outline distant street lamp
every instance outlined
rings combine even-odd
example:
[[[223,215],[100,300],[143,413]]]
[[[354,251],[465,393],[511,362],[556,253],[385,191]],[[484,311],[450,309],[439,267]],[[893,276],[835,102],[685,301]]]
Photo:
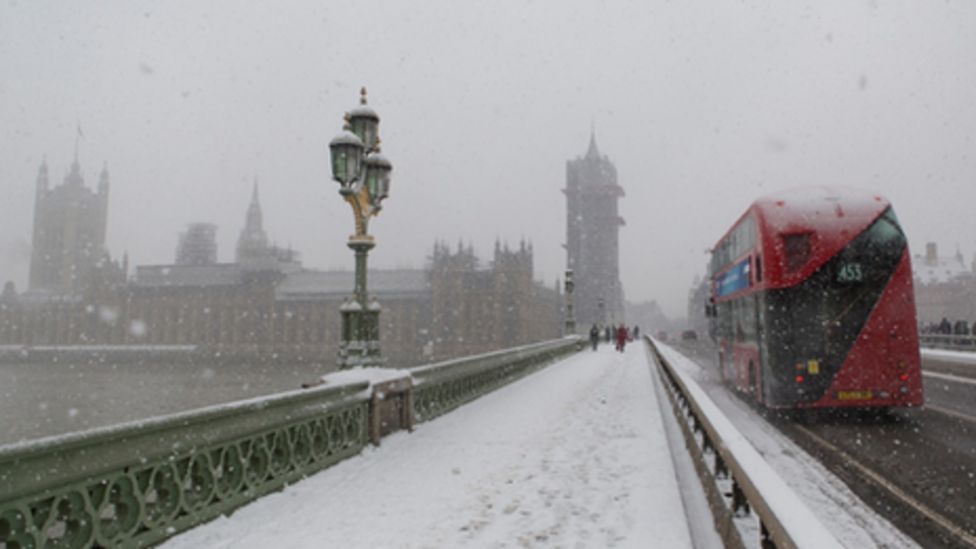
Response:
[[[340,308],[342,319],[342,329],[338,363],[340,370],[358,366],[374,366],[382,364],[379,337],[379,316],[381,308],[378,302],[367,295],[367,254],[375,245],[373,237],[368,234],[368,220],[380,212],[382,201],[388,196],[392,166],[388,159],[380,153],[380,139],[378,134],[379,116],[367,103],[366,88],[361,88],[360,106],[345,114],[343,131],[329,143],[333,177],[340,185],[339,194],[352,206],[355,222],[355,233],[350,236],[347,244],[355,253],[355,286],[353,296],[345,301]]]
[[[574,287],[573,272],[570,268],[565,271],[564,287],[565,303],[565,314],[564,335],[571,335],[576,333],[576,324],[574,312]]]

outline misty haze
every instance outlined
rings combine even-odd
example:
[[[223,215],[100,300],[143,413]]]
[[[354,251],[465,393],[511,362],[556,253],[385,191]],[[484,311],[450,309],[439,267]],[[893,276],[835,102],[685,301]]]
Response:
[[[976,547],[976,80],[976,5],[965,2],[694,3],[515,0],[491,3],[359,1],[54,3],[6,0],[0,11],[0,548],[41,546],[300,547],[715,547],[759,544],[855,547]]]

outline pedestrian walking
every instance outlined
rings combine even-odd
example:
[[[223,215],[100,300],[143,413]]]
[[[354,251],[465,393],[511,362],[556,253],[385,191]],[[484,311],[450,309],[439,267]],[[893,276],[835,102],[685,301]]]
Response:
[[[591,328],[589,335],[593,351],[597,351],[598,344],[600,337],[600,331],[597,325],[594,323]]]
[[[625,325],[621,324],[617,329],[616,336],[616,347],[619,352],[624,352],[624,350],[628,336],[628,331]]]

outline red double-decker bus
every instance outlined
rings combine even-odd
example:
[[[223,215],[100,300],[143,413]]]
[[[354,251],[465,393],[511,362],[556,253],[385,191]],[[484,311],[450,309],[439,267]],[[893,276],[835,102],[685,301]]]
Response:
[[[922,405],[923,396],[911,266],[906,238],[888,201],[879,195],[847,188],[813,187],[779,193],[756,200],[712,249],[710,315],[712,336],[718,344],[720,370],[725,381],[769,408],[870,407],[909,407]]]

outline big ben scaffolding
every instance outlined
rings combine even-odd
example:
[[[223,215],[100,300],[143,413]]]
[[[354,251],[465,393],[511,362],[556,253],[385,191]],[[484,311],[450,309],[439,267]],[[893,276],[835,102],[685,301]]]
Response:
[[[624,322],[624,297],[619,275],[619,227],[625,223],[618,213],[618,201],[625,193],[618,184],[616,168],[605,155],[601,155],[596,144],[595,135],[591,134],[589,148],[585,155],[567,162],[567,184],[564,192],[567,198],[567,268],[573,271],[575,286],[575,317],[581,326]]]

